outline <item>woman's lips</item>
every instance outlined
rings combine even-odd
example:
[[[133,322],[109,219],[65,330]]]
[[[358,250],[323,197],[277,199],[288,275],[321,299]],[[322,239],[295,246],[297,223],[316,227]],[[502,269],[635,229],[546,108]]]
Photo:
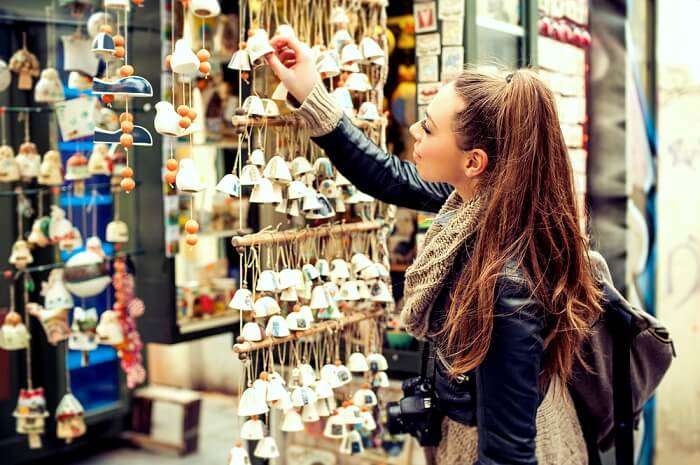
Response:
[[[419,161],[422,160],[422,156],[417,153],[419,152],[414,151],[413,153],[413,157],[415,161]]]

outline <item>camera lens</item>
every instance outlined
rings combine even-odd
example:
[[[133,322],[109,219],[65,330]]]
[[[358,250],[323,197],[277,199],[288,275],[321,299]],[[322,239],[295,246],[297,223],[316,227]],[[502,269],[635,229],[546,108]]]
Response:
[[[402,420],[402,415],[401,408],[398,402],[389,402],[386,409],[387,419],[387,428],[392,435],[407,433],[406,432],[405,426]]]

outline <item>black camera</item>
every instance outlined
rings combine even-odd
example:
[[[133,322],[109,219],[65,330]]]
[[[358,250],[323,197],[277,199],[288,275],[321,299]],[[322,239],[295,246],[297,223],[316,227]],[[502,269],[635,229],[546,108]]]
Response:
[[[434,388],[431,380],[424,377],[416,377],[404,381],[402,385],[404,396],[399,402],[387,402],[387,428],[391,434],[400,434],[407,433],[415,437],[421,446],[437,446],[441,439],[441,425],[443,416],[438,408]]]

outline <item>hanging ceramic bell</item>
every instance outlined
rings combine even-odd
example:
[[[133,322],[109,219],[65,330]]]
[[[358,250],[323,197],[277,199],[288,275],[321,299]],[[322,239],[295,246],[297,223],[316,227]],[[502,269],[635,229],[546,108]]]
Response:
[[[260,390],[250,387],[245,389],[240,398],[237,412],[238,416],[245,417],[250,417],[256,415],[263,415],[269,411],[264,395]]]
[[[9,258],[9,263],[15,266],[19,270],[24,270],[30,264],[34,261],[28,245],[26,241],[22,240],[18,240],[13,244],[11,254]]]
[[[239,288],[236,292],[230,302],[228,307],[241,311],[252,311],[253,307],[252,292],[245,288]]]
[[[0,328],[0,348],[10,351],[11,350],[19,350],[27,348],[30,340],[30,335],[19,314],[13,310],[10,310],[5,316],[4,322]]]
[[[121,344],[124,340],[124,333],[120,319],[119,314],[112,310],[105,310],[100,316],[99,324],[97,325],[96,332],[100,343],[103,344],[115,346]]]
[[[304,430],[303,420],[300,414],[295,410],[293,409],[286,412],[282,423],[281,430],[285,432],[299,432]]]
[[[103,257],[91,250],[85,250],[74,255],[66,262],[64,276],[66,288],[73,294],[79,297],[85,298],[97,295],[104,291],[107,286],[111,283],[111,278],[108,273],[107,265]]]
[[[359,48],[355,43],[349,43],[342,47],[340,62],[344,65],[357,62],[362,59],[362,55]]]
[[[109,154],[109,147],[105,144],[94,144],[93,149],[88,161],[88,172],[92,175],[109,175],[111,174],[107,158]]]
[[[270,98],[277,101],[281,101],[285,102],[287,100],[288,92],[287,88],[286,88],[282,82],[280,82],[275,88]]]
[[[366,358],[369,365],[371,371],[375,372],[380,371],[384,371],[388,370],[388,363],[384,355],[380,353],[370,353]]]
[[[261,458],[267,459],[271,459],[279,457],[279,451],[275,440],[272,436],[268,436],[259,441],[254,451],[254,456]]]
[[[263,28],[258,28],[248,40],[247,43],[247,47],[251,62],[255,66],[263,65],[264,59],[263,61],[264,56],[275,51],[270,45],[267,32]]]
[[[263,103],[261,98],[256,95],[251,95],[244,100],[242,107],[246,112],[247,116],[252,117],[258,116],[263,118],[265,115],[265,107]]]
[[[241,48],[232,55],[231,59],[228,64],[228,68],[239,71],[250,71],[251,69],[250,57],[246,48]]]
[[[288,328],[293,331],[302,331],[306,330],[310,328],[312,323],[311,321],[303,317],[299,311],[295,311],[289,313],[286,318]],[[289,288],[282,293],[292,291],[296,294],[296,290],[293,288]]]
[[[7,145],[0,146],[0,182],[13,182],[19,180],[20,176],[19,167],[15,158],[13,148]]]
[[[327,403],[325,399],[318,399],[318,400],[315,405],[315,408],[317,413],[319,417],[329,417],[331,413]]]
[[[303,199],[302,205],[302,209],[304,212],[308,212],[319,209],[323,206],[319,200],[319,196],[317,192],[313,188],[309,187],[306,192],[306,194]]]
[[[279,409],[283,412],[286,412],[293,408],[294,408],[291,397],[291,393],[286,390],[281,394],[281,398],[273,403],[275,408]]]
[[[311,403],[315,403],[318,399],[313,389],[309,387],[305,386],[301,386],[294,388],[291,394],[292,405],[298,408],[302,407]]]
[[[0,92],[3,92],[10,86],[12,78],[7,62],[1,59],[0,60]]]
[[[269,161],[265,167],[263,174],[264,177],[272,181],[286,184],[291,183],[292,177],[286,162],[281,156],[273,156]]]
[[[193,0],[190,4],[190,8],[193,14],[198,17],[203,18],[208,18],[212,17],[217,16],[221,13],[221,8],[217,0]]]
[[[326,399],[333,396],[333,390],[331,384],[324,378],[322,373],[322,377],[314,383],[314,389],[319,399]],[[329,365],[327,366],[334,367],[333,365]]]
[[[197,56],[191,49],[188,41],[184,39],[178,39],[175,44],[174,52],[171,59],[171,68],[174,73],[190,76],[198,74],[200,62]]]
[[[266,98],[261,99],[264,109],[264,116],[270,118],[275,117],[280,115],[279,107],[277,105],[274,100]]]
[[[332,8],[329,20],[330,23],[334,25],[349,25],[350,21],[349,17],[345,8],[341,6],[337,6]]]
[[[335,371],[337,379],[341,386],[350,383],[352,379],[352,375],[350,370],[337,359],[335,363],[336,367],[336,371]]]
[[[225,194],[231,197],[241,197],[241,184],[239,178],[234,174],[230,173],[223,176],[221,180],[216,184],[216,190]]]
[[[253,322],[249,322],[244,324],[243,329],[242,327],[241,335],[245,341],[250,342],[260,342],[263,338],[263,331],[257,323]]]
[[[61,239],[58,243],[60,250],[64,252],[71,253],[75,250],[83,246],[82,237],[78,228],[73,226],[69,234]]]
[[[277,301],[273,297],[267,296],[263,296],[256,300],[254,306],[254,317],[259,318],[268,317],[277,314],[281,313],[281,309]]]
[[[293,176],[297,178],[305,174],[313,171],[313,167],[307,159],[303,157],[296,157],[291,164],[291,169]]]
[[[321,380],[328,384],[333,389],[340,387],[342,384],[339,379],[337,373],[337,369],[336,365],[332,364],[325,364],[321,369],[320,376],[321,374]]]
[[[370,389],[368,384],[364,384],[361,389],[358,389],[353,396],[353,403],[361,407],[371,407],[377,405],[377,397],[375,393]]]
[[[32,389],[20,389],[20,391],[17,405],[13,415],[16,419],[16,431],[20,434],[28,435],[29,443],[30,448],[35,449],[42,447],[41,434],[45,433],[45,420],[49,415],[46,406],[46,402],[43,388],[36,388]]]
[[[239,441],[229,452],[229,460],[228,465],[252,465],[247,451]]]
[[[320,74],[326,78],[332,78],[341,74],[341,70],[339,58],[336,52],[332,50],[328,50],[323,52],[322,52],[316,62],[316,68],[319,74]]]
[[[379,269],[374,262],[371,265],[363,269],[360,273],[360,278],[366,281],[371,281],[380,278]]]
[[[49,309],[42,308],[39,304],[30,302],[26,304],[27,311],[38,319],[42,325],[49,343],[55,345],[69,338],[70,332],[68,325],[68,313],[69,309],[64,307]]]
[[[70,393],[66,393],[61,400],[57,407],[55,415],[56,419],[57,437],[64,440],[69,445],[73,440],[85,434],[86,430],[86,426],[84,416],[84,409],[76,397]]]
[[[299,374],[299,378],[302,385],[306,387],[311,386],[315,383],[317,379],[316,376],[315,371],[311,365],[307,363],[303,363],[298,365]]]
[[[343,423],[339,414],[335,413],[336,414],[331,415],[326,422],[323,435],[328,438],[336,439],[344,437],[346,431],[344,423]]]
[[[373,262],[365,255],[361,253],[355,253],[351,259],[351,263],[352,271],[355,275],[359,275],[365,268],[372,266]]]
[[[56,103],[65,99],[63,85],[60,80],[58,73],[54,68],[46,68],[41,73],[40,78],[35,87],[34,92],[34,97],[36,102],[47,103]]]
[[[372,382],[372,387],[377,388],[386,388],[390,387],[390,382],[387,373],[383,371],[380,371],[373,377]]]
[[[50,150],[45,153],[39,169],[38,179],[38,183],[42,185],[53,186],[59,186],[63,184],[62,166],[59,152],[55,150]]]
[[[325,288],[321,285],[313,287],[312,296],[310,304],[310,308],[317,310],[325,309],[329,307],[329,300]]]
[[[361,352],[353,352],[349,357],[347,366],[351,372],[362,373],[369,371],[369,366],[365,357]]]
[[[17,86],[19,90],[31,90],[33,86],[33,79],[39,76],[40,72],[40,68],[39,61],[35,55],[28,51],[26,47],[22,47],[13,54],[9,62],[9,69],[18,75]]]
[[[358,112],[357,117],[363,120],[370,121],[376,121],[380,119],[380,115],[379,115],[377,107],[375,103],[367,101],[367,102],[362,103]]]
[[[344,301],[356,301],[361,299],[358,286],[356,281],[346,281],[341,284],[340,292],[337,300]]]
[[[95,308],[91,308],[86,310],[80,307],[75,307],[73,313],[73,321],[71,327],[71,334],[68,341],[68,345],[71,350],[82,351],[84,356],[83,362],[83,366],[87,366],[87,352],[97,349],[98,341],[96,331],[98,320],[97,312]]]
[[[179,168],[176,177],[176,184],[179,191],[193,194],[200,192],[205,188],[194,162],[191,158],[182,158],[179,163]]]
[[[302,421],[306,423],[310,423],[315,422],[320,420],[320,417],[316,408],[316,402],[305,405],[302,409],[302,414],[301,412]]]
[[[366,92],[372,90],[372,86],[371,85],[368,76],[363,73],[354,72],[346,79],[344,87],[351,91],[360,92]]]
[[[26,142],[21,145],[18,153],[15,159],[16,159],[19,168],[20,176],[23,180],[28,181],[38,177],[41,163],[41,157],[37,150],[36,144],[30,142]]]
[[[49,237],[52,242],[57,242],[63,238],[71,234],[73,230],[73,225],[65,216],[65,211],[56,205],[52,205],[51,208],[49,230]]]
[[[385,57],[384,51],[378,43],[372,37],[366,36],[360,41],[360,50],[363,58],[366,63],[372,60]]]
[[[240,434],[240,438],[247,440],[259,440],[263,439],[264,435],[264,424],[257,416],[253,416],[253,417],[243,423],[241,427]]]
[[[48,237],[48,229],[50,221],[48,217],[44,216],[36,219],[33,223],[30,233],[27,238],[28,244],[33,247],[44,247],[49,245],[50,241]]]
[[[266,402],[274,403],[282,399],[286,391],[286,387],[284,386],[284,382],[281,377],[270,377],[267,391],[266,396]]]
[[[354,455],[361,454],[364,450],[364,448],[361,435],[358,431],[352,430],[345,436],[342,439],[340,447],[340,453],[348,455]]]
[[[352,42],[353,38],[345,27],[341,27],[336,31],[331,39],[331,45],[336,49],[340,50],[344,45]]]
[[[388,303],[393,302],[393,297],[391,291],[385,281],[378,281],[372,286],[371,291],[372,296],[371,299],[373,302]]]
[[[65,179],[69,181],[75,181],[79,182],[89,178],[90,174],[88,168],[88,159],[83,154],[78,152],[72,155],[67,162],[67,169]]]
[[[268,321],[266,329],[266,335],[279,338],[288,337],[290,334],[285,318],[279,315],[273,315]]]
[[[278,279],[277,273],[272,270],[263,270],[258,278],[256,286],[256,290],[260,292],[277,292],[279,288]]]
[[[260,178],[254,186],[250,198],[250,202],[255,203],[278,203],[282,201],[281,189],[279,190],[275,189],[275,185],[269,180],[265,178]]]
[[[118,220],[113,220],[107,224],[105,236],[107,242],[116,243],[125,243],[129,241],[129,233],[128,226],[125,222]]]
[[[98,32],[98,34],[94,36],[91,46],[91,51],[96,55],[106,61],[110,60],[113,56],[116,49],[113,37],[106,32]]]
[[[346,401],[343,405],[339,412],[340,413],[341,421],[346,425],[358,425],[362,423],[361,411],[358,407],[350,402]]]

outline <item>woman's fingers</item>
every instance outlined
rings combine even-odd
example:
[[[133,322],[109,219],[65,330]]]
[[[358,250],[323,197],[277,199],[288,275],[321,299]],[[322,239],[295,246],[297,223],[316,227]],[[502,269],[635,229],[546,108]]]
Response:
[[[278,53],[278,55],[280,59],[283,63],[290,60],[296,61],[296,53],[290,49],[286,49]]]
[[[276,53],[270,53],[264,56],[268,64],[278,78],[283,81],[288,78],[289,69],[280,60]]]

